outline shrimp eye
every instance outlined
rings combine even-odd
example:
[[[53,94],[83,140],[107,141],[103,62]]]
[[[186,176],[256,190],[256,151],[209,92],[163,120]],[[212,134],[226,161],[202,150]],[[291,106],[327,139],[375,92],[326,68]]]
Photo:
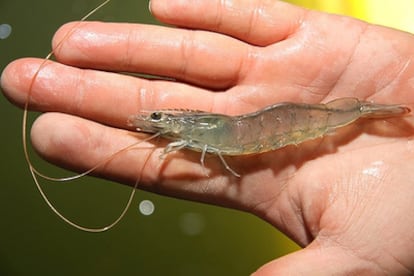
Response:
[[[155,121],[157,121],[161,120],[162,116],[162,113],[160,112],[154,112],[150,114],[150,118]]]

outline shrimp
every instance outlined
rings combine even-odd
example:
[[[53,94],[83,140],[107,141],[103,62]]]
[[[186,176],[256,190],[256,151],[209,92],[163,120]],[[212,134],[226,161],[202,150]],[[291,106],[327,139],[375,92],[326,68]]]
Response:
[[[237,116],[231,116],[191,110],[158,110],[150,112],[143,112],[129,117],[129,125],[135,127],[138,132],[157,133],[162,137],[172,140],[164,150],[164,154],[184,148],[201,152],[200,162],[203,168],[206,153],[211,153],[217,155],[226,169],[237,177],[241,176],[226,163],[223,154],[232,156],[259,153],[275,150],[291,144],[297,145],[305,141],[323,136],[338,128],[348,125],[362,117],[369,118],[379,118],[403,115],[411,112],[410,108],[400,105],[393,105],[377,104],[352,98],[340,98],[324,104],[310,104],[285,102],[272,105],[259,110],[255,112]]]

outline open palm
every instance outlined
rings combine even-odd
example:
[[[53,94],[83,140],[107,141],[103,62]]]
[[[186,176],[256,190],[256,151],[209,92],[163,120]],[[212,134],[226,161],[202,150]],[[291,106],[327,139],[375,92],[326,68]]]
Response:
[[[159,20],[185,29],[143,25],[88,22],[66,24],[58,31],[54,39],[55,54],[59,63],[49,62],[43,66],[32,86],[30,108],[47,112],[36,121],[32,129],[32,140],[35,147],[44,157],[60,165],[82,171],[88,169],[116,151],[146,137],[132,132],[126,124],[128,116],[144,109],[177,108],[195,109],[234,115],[253,111],[274,103],[285,101],[319,103],[342,97],[353,97],[385,104],[400,103],[413,105],[414,71],[414,37],[409,34],[343,17],[305,10],[279,1],[228,1],[210,0],[190,2],[182,1],[152,0],[150,9]],[[159,158],[166,141],[151,141],[118,155],[94,172],[104,177],[131,184],[140,176],[140,188],[164,194],[246,210],[261,217],[286,233],[305,249],[265,265],[258,273],[266,274],[294,272],[331,274],[343,272],[357,272],[408,273],[414,270],[414,188],[414,172],[411,168],[414,160],[413,130],[407,117],[386,120],[370,120],[360,121],[324,138],[258,155],[227,158],[229,165],[243,176],[236,178],[224,169],[217,157],[211,156],[206,159],[207,178],[199,162],[200,154],[186,150],[171,154],[164,159]],[[3,73],[1,83],[7,97],[17,105],[23,106],[33,77],[43,60],[21,59],[10,64]],[[107,71],[138,73],[166,77],[171,79],[146,79]]]

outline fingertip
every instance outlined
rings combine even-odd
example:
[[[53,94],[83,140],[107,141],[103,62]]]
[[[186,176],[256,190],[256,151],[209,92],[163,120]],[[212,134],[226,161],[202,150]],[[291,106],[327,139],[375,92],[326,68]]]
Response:
[[[45,157],[49,151],[56,147],[51,146],[50,131],[50,127],[53,123],[53,113],[44,113],[38,116],[33,123],[30,130],[30,140],[33,147],[40,156]],[[56,126],[59,128],[59,125]]]
[[[72,21],[64,24],[58,28],[52,39],[52,51],[55,58],[60,62],[67,64],[75,64],[78,66],[85,66],[82,64],[78,64],[77,61],[81,60],[82,56],[92,59],[96,56],[98,51],[105,48],[103,45],[105,42],[109,44],[119,39],[118,34],[110,29],[108,30],[108,24],[101,24],[101,22],[85,21]]]
[[[6,66],[2,72],[1,76],[0,77],[0,86],[3,93],[8,100],[11,100],[11,83],[13,82],[12,78],[15,74],[12,73],[15,72],[15,64],[13,64],[17,61],[13,61],[7,65]]]
[[[73,29],[75,24],[79,24],[75,22],[68,22],[66,23],[65,23],[58,28],[54,34],[52,40],[52,45],[55,46],[56,46],[56,44],[63,40],[63,39],[71,29]]]
[[[66,23],[59,27],[57,31],[55,33],[52,39],[52,49],[53,53],[57,58],[61,56],[61,53],[65,53],[66,52],[61,50],[63,50],[63,46],[65,46],[65,41],[68,41],[68,38],[72,35],[82,22],[78,21],[76,22],[70,22]],[[69,47],[66,47],[65,50],[70,49]]]
[[[156,0],[150,0],[149,3],[149,11],[151,15],[159,20],[162,20],[163,17],[166,17],[161,15],[164,13],[163,12],[163,5],[160,5],[160,2]]]
[[[90,164],[82,163],[83,159],[81,158],[77,159],[76,164],[69,164],[68,159],[78,156],[82,149],[87,149],[91,147],[91,131],[84,122],[85,121],[70,115],[60,113],[48,112],[49,113],[44,113],[37,117],[31,127],[30,135],[31,143],[36,152],[44,159],[56,164],[68,166],[72,168],[78,167],[83,168]]]
[[[19,59],[13,61],[6,65],[6,66],[2,72],[0,79],[0,84],[3,92],[6,97],[10,100],[13,98],[14,90],[15,92],[14,86],[15,88],[16,83],[19,83],[18,79],[20,75],[20,68],[21,60]]]
[[[29,89],[31,81],[39,68],[39,60],[32,58],[22,58],[13,61],[8,64],[4,69],[1,75],[0,80],[1,89],[4,95],[10,102],[14,104],[22,107],[27,99],[27,92]]]

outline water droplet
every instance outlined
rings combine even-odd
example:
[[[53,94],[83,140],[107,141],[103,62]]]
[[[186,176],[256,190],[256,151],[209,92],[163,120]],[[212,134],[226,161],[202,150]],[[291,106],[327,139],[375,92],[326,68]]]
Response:
[[[139,210],[142,214],[147,216],[152,215],[155,209],[155,207],[152,201],[148,200],[144,200],[140,202],[139,206]]]
[[[11,25],[7,24],[0,24],[0,39],[5,39],[10,36],[11,32],[12,32],[12,28]]]
[[[381,167],[383,166],[383,162],[381,161],[375,161],[370,164],[370,166],[364,169],[363,169],[362,173],[365,175],[371,176],[376,178],[380,178],[381,176]]]

